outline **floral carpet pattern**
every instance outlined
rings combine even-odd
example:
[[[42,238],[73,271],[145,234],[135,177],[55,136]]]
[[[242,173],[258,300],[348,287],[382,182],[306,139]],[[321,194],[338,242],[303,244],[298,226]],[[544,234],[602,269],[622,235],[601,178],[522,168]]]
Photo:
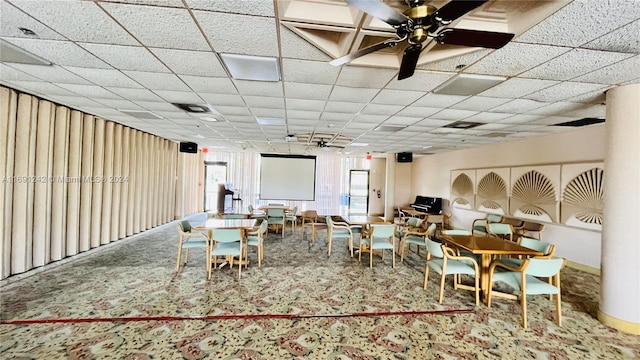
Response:
[[[423,290],[424,254],[410,253],[402,263],[396,257],[396,267],[392,269],[390,253],[374,259],[374,269],[368,268],[368,254],[363,254],[362,264],[350,256],[346,244],[334,241],[329,259],[324,232],[313,245],[302,239],[301,230],[285,236],[269,233],[265,242],[265,256],[262,266],[258,268],[255,248],[249,249],[250,264],[238,280],[237,268],[224,267],[213,271],[211,280],[207,282],[204,249],[191,249],[189,263],[176,274],[175,267],[178,235],[174,222],[142,233],[58,265],[50,266],[26,276],[17,276],[1,282],[0,358],[7,359],[627,359],[640,358],[640,337],[622,333],[603,325],[596,319],[599,297],[599,276],[569,268],[562,269],[563,327],[554,324],[555,306],[545,296],[530,297],[528,301],[529,329],[520,327],[520,307],[517,301],[496,298],[489,309],[485,304],[475,306],[472,292],[453,289],[451,279],[447,279],[443,303],[438,303],[439,275],[431,273],[427,289]]]

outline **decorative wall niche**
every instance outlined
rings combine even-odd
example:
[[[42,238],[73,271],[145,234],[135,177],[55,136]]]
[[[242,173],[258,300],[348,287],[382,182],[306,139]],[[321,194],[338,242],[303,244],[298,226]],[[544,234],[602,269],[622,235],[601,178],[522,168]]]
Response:
[[[471,209],[475,209],[475,198],[474,194],[476,175],[476,170],[463,170],[461,171],[452,171],[451,178],[451,206],[460,208]]]
[[[525,218],[539,221],[550,222],[558,222],[560,174],[560,165],[551,165],[549,166],[539,166],[517,167],[511,168],[511,181],[512,185],[510,203],[510,214],[519,218]]]
[[[508,183],[510,176],[510,168],[496,168],[492,169],[477,169],[476,177],[478,180],[476,192],[476,206],[477,210],[501,214],[508,214],[509,197],[508,190],[510,187]]]
[[[588,164],[576,164],[564,165],[562,168],[562,182],[563,188],[561,206],[561,222],[568,225],[581,227],[598,230],[602,229],[604,201],[603,189],[604,173],[604,163],[590,163]]]

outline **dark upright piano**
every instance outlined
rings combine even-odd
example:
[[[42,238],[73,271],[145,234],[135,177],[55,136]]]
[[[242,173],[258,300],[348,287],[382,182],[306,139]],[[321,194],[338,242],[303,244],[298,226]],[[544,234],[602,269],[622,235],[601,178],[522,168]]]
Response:
[[[425,213],[436,214],[440,214],[442,210],[442,198],[437,197],[417,196],[414,202],[410,206],[414,209]]]

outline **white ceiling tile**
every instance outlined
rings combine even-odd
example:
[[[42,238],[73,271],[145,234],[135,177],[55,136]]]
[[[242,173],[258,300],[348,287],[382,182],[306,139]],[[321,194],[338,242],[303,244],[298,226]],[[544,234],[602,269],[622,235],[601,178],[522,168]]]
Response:
[[[371,101],[374,97],[380,90],[378,89],[351,88],[339,86],[335,86],[330,96],[330,100],[346,102],[359,103],[367,103]]]
[[[162,102],[163,100],[155,94],[147,89],[134,89],[130,88],[108,87],[104,87],[114,93],[126,99],[133,101],[149,101]]]
[[[328,99],[332,89],[332,85],[312,84],[308,84],[289,82],[285,82],[284,87],[287,98],[309,99],[318,100],[326,100]]]
[[[516,40],[529,43],[542,44],[551,44],[576,47],[589,42],[609,32],[637,19],[639,14],[637,0],[605,0],[599,1],[577,0],[572,2],[554,14],[519,36]]]
[[[574,79],[572,81],[615,85],[623,82],[640,74],[640,56],[636,56],[624,60],[603,68],[596,70]]]
[[[500,130],[508,127],[511,125],[507,124],[494,123],[490,123],[488,124],[484,124],[477,127],[474,129],[483,130]]]
[[[451,121],[449,120],[428,119],[427,119],[425,119],[416,124],[417,126],[428,127],[432,127],[434,128],[444,126],[451,123]]]
[[[426,92],[432,90],[455,75],[454,73],[446,73],[427,71],[416,70],[413,76],[402,80],[398,80],[395,78],[385,87],[388,89],[409,90]]]
[[[414,106],[433,107],[442,108],[446,108],[464,100],[469,97],[465,96],[451,95],[441,95],[432,93],[428,93],[413,104]]]
[[[528,112],[529,114],[552,115],[562,115],[568,112],[580,109],[587,107],[587,105],[579,103],[567,102],[555,102],[557,103],[550,104],[546,106],[535,109]]]
[[[390,80],[396,76],[397,70],[377,68],[358,66],[344,65],[336,82],[336,85],[363,88],[383,88]]]
[[[47,98],[54,96],[72,96],[77,95],[73,92],[51,83],[38,81],[37,82],[29,81],[12,80],[7,82],[14,86],[19,90],[32,93],[36,95],[41,95]],[[6,81],[2,78],[3,83]]]
[[[287,110],[286,113],[288,119],[309,120],[318,120],[320,117],[321,112],[319,111],[313,111],[291,110]]]
[[[97,102],[85,97],[75,95],[71,96],[58,96],[52,97],[54,101],[60,102],[60,103],[69,107],[75,108],[81,110],[82,110],[84,106],[91,107],[102,107],[103,105]]]
[[[327,111],[323,112],[320,118],[321,120],[332,121],[348,121],[352,119],[354,115],[350,113],[327,112],[326,112]]]
[[[217,111],[225,116],[230,115],[235,115],[246,116],[251,115],[251,113],[248,108],[244,107],[236,106],[223,106],[212,104],[216,110]],[[252,109],[254,110],[254,115],[256,109]]]
[[[246,116],[230,115],[225,117],[229,122],[236,123],[244,124],[246,123],[251,125],[251,129],[255,130],[256,119],[252,116]]]
[[[181,0],[119,0],[117,1],[123,3],[138,4],[151,5],[155,6],[172,7],[184,7],[184,6]],[[99,0],[102,1],[111,1],[109,0]]]
[[[514,113],[512,114],[524,113],[531,110],[547,105],[546,103],[525,99],[516,99],[509,102],[499,106],[491,109],[492,112],[503,113]]]
[[[403,106],[373,104],[369,104],[363,108],[362,113],[367,114],[373,114],[390,115],[394,114],[403,109]]]
[[[543,118],[543,116],[539,115],[518,114],[495,122],[505,124],[522,124],[527,123],[538,120]]]
[[[280,98],[260,96],[243,96],[243,100],[244,99],[248,106],[253,107],[265,108],[280,109],[284,109],[285,106],[284,99]]]
[[[575,120],[576,118],[572,117],[554,116],[546,116],[542,118],[534,121],[531,121],[530,124],[541,125],[553,125],[566,122]]]
[[[364,107],[364,103],[357,103],[337,101],[328,101],[325,107],[325,112],[330,112],[343,113],[352,114],[360,111]]]
[[[217,106],[234,106],[247,107],[244,101],[240,95],[224,94],[199,93],[200,97],[207,101],[210,105]]]
[[[414,91],[392,90],[386,89],[382,89],[376,96],[372,101],[372,103],[382,104],[399,105],[408,105],[412,103],[419,98],[425,94],[422,92]]]
[[[12,3],[27,12],[38,20],[69,39],[74,41],[126,45],[134,45],[138,43],[121,27],[116,23],[101,9],[95,3],[88,1],[34,1],[30,0],[20,1],[12,1]],[[82,21],[69,21],[71,18],[82,18]]]
[[[606,104],[596,104],[592,105],[579,109],[569,111],[563,114],[564,116],[576,118],[594,117],[601,118],[605,118],[606,114]]]
[[[208,77],[184,75],[179,76],[193,91],[205,93],[226,94],[237,94],[236,88],[231,80],[226,77]]]
[[[474,115],[478,113],[477,111],[462,110],[452,109],[445,109],[429,117],[433,119],[448,120],[461,120],[469,117]]]
[[[177,108],[172,104],[162,101],[163,102],[157,101],[134,101],[134,103],[144,108],[153,112],[160,111],[176,111]],[[161,100],[160,98],[157,99]]]
[[[350,127],[355,123],[373,123],[378,124],[384,122],[387,118],[388,120],[388,116],[384,115],[372,114],[367,114],[363,113],[355,116],[351,123],[349,123]]]
[[[432,62],[417,66],[417,69],[437,71],[448,72],[454,73],[458,72],[457,66],[462,65],[468,66],[474,63],[483,57],[489,54],[494,50],[490,49],[482,49],[478,48],[477,51],[449,58],[442,60]]]
[[[511,100],[509,99],[499,98],[495,98],[480,96],[474,96],[453,105],[450,107],[453,109],[471,110],[478,111],[485,111],[492,108],[503,104]]]
[[[66,69],[95,84],[101,86],[108,86],[128,88],[141,88],[142,86],[117,70],[109,69],[98,69],[75,67],[67,66]]]
[[[549,87],[558,83],[558,81],[534,79],[518,78],[511,78],[479,94],[483,96],[515,99],[536,91]]]
[[[500,120],[514,115],[515,114],[505,113],[485,112],[481,112],[476,114],[465,119],[465,121],[474,122],[481,122],[488,123]]]
[[[252,108],[251,110],[253,114],[257,117],[265,117],[280,118],[284,118],[286,117],[286,113],[284,109],[262,108]]]
[[[175,103],[203,104],[204,100],[196,93],[187,91],[181,91],[159,90],[153,91],[159,96],[168,102]]]
[[[521,74],[522,77],[555,80],[568,80],[591,72],[598,69],[632,56],[633,54],[606,52],[584,49],[574,49],[532,69]]]
[[[98,58],[77,45],[69,41],[41,40],[37,39],[7,38],[3,39],[17,46],[54,63],[58,65],[63,65],[94,68],[112,68]]]
[[[102,6],[133,35],[145,45],[149,47],[195,50],[210,50],[209,46],[186,9],[119,4],[113,3],[103,3]],[[153,21],[144,21],[147,19],[153,19]]]
[[[441,110],[441,108],[437,108],[413,106],[408,106],[403,109],[396,114],[398,116],[417,117],[422,118],[427,117]]]
[[[565,101],[571,102],[575,102],[593,104],[604,104],[606,101],[606,96],[605,91],[596,91],[592,92],[565,99]]]
[[[312,100],[290,99],[286,99],[286,108],[289,110],[297,110],[318,111],[322,111],[327,101],[316,100]]]
[[[182,81],[179,77],[173,74],[148,72],[132,71],[124,71],[126,75],[130,77],[150,90],[162,90],[185,91],[189,91],[189,89]]]
[[[412,125],[421,121],[423,119],[421,118],[410,117],[398,116],[391,116],[387,121],[386,119],[385,124],[396,125]]]
[[[233,80],[238,90],[241,95],[252,95],[272,97],[283,97],[283,87],[282,82],[248,81],[250,80]]]
[[[640,53],[640,32],[640,19],[633,22],[584,45],[582,47],[586,48],[606,51],[632,53],[636,54]]]
[[[22,64],[4,63],[0,63],[0,80],[5,81],[24,81],[41,82],[42,79],[33,76],[25,72],[13,67],[13,66]]]
[[[545,102],[551,102],[565,99],[577,96],[582,94],[589,93],[600,90],[603,90],[608,86],[600,84],[583,83],[575,82],[563,82],[558,84],[533,93],[523,96],[523,98]]]
[[[29,74],[43,80],[54,83],[79,84],[89,85],[90,82],[60,66],[44,66],[28,64],[9,63],[9,66]]]
[[[170,69],[175,73],[179,75],[194,75],[199,76],[226,77],[227,74],[220,62],[213,52],[193,51],[185,50],[163,49],[154,48],[150,50]]]
[[[94,85],[65,84],[60,84],[60,86],[76,93],[80,95],[86,96],[90,98],[115,99],[123,99],[119,96],[101,87]]]
[[[285,81],[301,83],[324,84],[334,84],[337,78],[340,68],[329,65],[327,62],[287,59],[283,59],[282,62],[283,66],[282,73],[283,80]]]
[[[291,58],[309,60],[313,60],[327,62],[332,60],[332,58],[307,41],[290,30],[285,26],[280,26],[281,40],[280,38],[282,58]]]
[[[276,26],[275,19],[243,15],[197,11],[193,11],[208,39],[216,52],[223,53],[242,54],[260,56],[279,56],[276,34]],[[245,29],[248,31],[234,31],[234,36],[228,36],[230,29]]]
[[[120,99],[96,99],[97,102],[104,105],[114,109],[135,110],[143,110],[143,107],[128,100]]]
[[[464,72],[466,73],[510,76],[515,76],[523,72],[541,64],[570,50],[569,48],[529,44],[510,42],[502,48],[495,51],[469,67]]]
[[[82,46],[90,52],[114,67],[123,70],[127,70],[155,72],[159,72],[168,73],[169,71],[149,50],[138,46],[124,46],[97,44],[83,43]]]
[[[53,40],[64,40],[64,37],[49,28],[32,17],[3,0],[0,4],[0,36],[15,37],[22,37],[29,38],[30,36],[25,34],[19,30],[20,27],[27,28],[35,32],[40,39]]]
[[[221,0],[187,0],[187,4],[193,9],[202,10],[208,10],[228,13],[254,15],[267,16],[271,17],[275,16],[273,2],[270,0],[235,1]]]

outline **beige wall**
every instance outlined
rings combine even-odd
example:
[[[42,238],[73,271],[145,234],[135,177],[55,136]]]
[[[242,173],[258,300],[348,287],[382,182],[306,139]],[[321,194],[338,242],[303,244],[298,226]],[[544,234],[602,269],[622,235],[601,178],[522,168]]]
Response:
[[[576,130],[520,140],[433,155],[414,157],[411,186],[412,197],[417,195],[438,196],[449,200],[450,192],[450,171],[456,169],[544,164],[553,164],[573,162],[603,161],[605,154],[605,136],[604,125],[600,124]],[[556,254],[574,262],[594,268],[600,268],[600,253],[601,235],[599,231],[578,229],[558,224],[546,224],[542,239],[556,244]],[[452,225],[455,227],[469,229],[474,218],[484,217],[483,213],[471,210],[453,209]]]
[[[176,194],[182,194],[181,214],[197,212],[202,206],[202,172],[204,168],[201,155],[179,155],[183,162],[178,172],[178,144],[134,129],[0,86],[0,279],[32,269],[100,246],[173,220],[176,212]],[[181,187],[176,189],[177,179]]]

